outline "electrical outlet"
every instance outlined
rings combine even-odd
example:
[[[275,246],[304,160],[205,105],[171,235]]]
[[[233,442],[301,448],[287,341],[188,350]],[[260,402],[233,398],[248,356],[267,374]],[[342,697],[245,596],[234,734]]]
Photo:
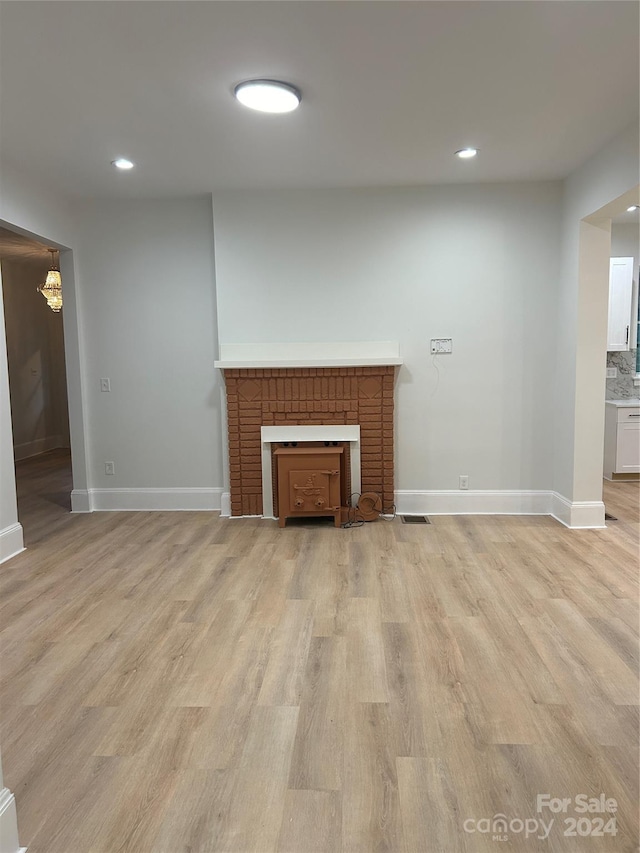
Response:
[[[113,461],[107,461],[104,463],[105,467],[105,474],[108,475],[114,475],[115,473],[115,466]]]
[[[442,339],[431,339],[430,350],[431,354],[452,353],[452,338],[444,338]]]
[[[459,478],[459,489],[464,490],[468,490],[469,486],[469,479],[468,475],[460,475]]]
[[[110,392],[111,390],[110,383],[110,379],[106,377],[100,379],[100,386],[101,392]]]
[[[608,379],[612,379],[617,378],[617,367],[613,366],[615,367],[607,367],[606,370],[606,378]]]

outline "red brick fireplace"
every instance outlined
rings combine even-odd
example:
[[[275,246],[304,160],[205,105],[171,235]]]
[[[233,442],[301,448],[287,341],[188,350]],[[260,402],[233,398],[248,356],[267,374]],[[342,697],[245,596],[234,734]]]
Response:
[[[384,507],[390,507],[394,501],[394,393],[395,365],[402,363],[395,353],[394,357],[358,359],[366,363],[352,365],[356,358],[343,359],[347,366],[277,366],[271,358],[271,366],[256,366],[257,359],[245,367],[241,361],[225,358],[215,364],[223,370],[226,391],[228,432],[230,501],[232,516],[263,515],[261,443],[261,427],[292,425],[360,425],[361,490],[381,494]],[[325,359],[335,364],[339,357],[334,350],[341,345],[331,345],[332,359]]]
[[[393,457],[394,366],[375,367],[319,368],[225,369],[224,374],[227,397],[231,515],[262,515],[261,451],[260,427],[274,425],[318,425],[359,424],[361,428],[361,479],[363,491],[374,491],[382,495],[384,506],[393,505],[394,480]]]

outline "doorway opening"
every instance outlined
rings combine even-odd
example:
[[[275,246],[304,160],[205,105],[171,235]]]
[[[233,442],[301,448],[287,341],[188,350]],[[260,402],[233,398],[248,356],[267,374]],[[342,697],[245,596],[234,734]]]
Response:
[[[595,513],[602,513],[601,521],[588,526],[605,526],[605,508],[610,515],[617,516],[617,491],[608,479],[602,479],[608,467],[605,455],[605,410],[610,410],[614,391],[621,392],[618,385],[604,379],[605,367],[615,366],[615,360],[609,353],[608,309],[611,256],[617,256],[624,244],[625,252],[631,248],[625,238],[631,237],[632,246],[628,256],[633,258],[632,266],[637,270],[638,247],[637,242],[637,222],[634,218],[640,187],[635,187],[580,221],[579,253],[579,323],[576,396],[576,432],[574,486],[574,499],[588,509],[592,504]],[[637,304],[632,301],[630,292],[627,341],[630,346],[634,341],[633,319]],[[640,469],[640,432],[636,431],[634,444],[637,461],[636,468]],[[635,484],[630,484],[632,503],[638,504],[637,478]],[[635,375],[634,371],[629,377],[628,398],[625,403],[630,402]],[[617,227],[628,223],[633,227],[621,235]],[[593,383],[594,375],[598,377],[597,385]],[[614,412],[616,422],[619,415]]]
[[[7,351],[9,389],[19,522],[24,530],[25,545],[33,544],[45,535],[57,517],[71,513],[72,474],[63,318],[62,312],[53,312],[38,289],[43,283],[52,265],[51,245],[0,227],[0,265]]]

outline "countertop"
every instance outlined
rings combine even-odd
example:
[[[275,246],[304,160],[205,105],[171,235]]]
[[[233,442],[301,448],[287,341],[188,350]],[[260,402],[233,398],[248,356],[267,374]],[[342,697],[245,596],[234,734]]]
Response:
[[[640,407],[640,398],[629,398],[625,399],[606,400],[605,403],[612,406],[618,407]]]

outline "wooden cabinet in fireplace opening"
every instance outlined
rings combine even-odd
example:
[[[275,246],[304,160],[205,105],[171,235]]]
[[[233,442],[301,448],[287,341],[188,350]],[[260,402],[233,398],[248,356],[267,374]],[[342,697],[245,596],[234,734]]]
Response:
[[[284,528],[287,517],[333,516],[336,528],[341,525],[341,460],[343,452],[343,447],[283,447],[273,451],[277,461],[279,526]]]

